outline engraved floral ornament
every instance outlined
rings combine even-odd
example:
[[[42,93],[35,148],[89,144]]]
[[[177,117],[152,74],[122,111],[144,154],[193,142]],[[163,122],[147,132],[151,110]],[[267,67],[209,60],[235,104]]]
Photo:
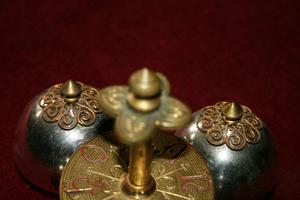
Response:
[[[79,152],[74,155],[65,171],[64,176],[61,180],[61,195],[68,199],[100,199],[113,200],[120,199],[119,181],[123,173],[128,170],[125,154],[121,154],[126,148],[109,144],[98,138],[98,140],[93,140],[89,143],[81,146]],[[210,195],[212,194],[213,182],[209,173],[203,159],[195,170],[189,162],[194,158],[195,151],[186,151],[188,147],[182,148],[181,146],[183,143],[175,138],[170,140],[171,136],[162,137],[158,136],[153,144],[160,151],[154,154],[155,158],[151,165],[152,174],[157,182],[157,193],[150,199],[162,199],[166,200],[177,199],[191,200],[202,199],[210,199]],[[180,148],[180,153],[172,150]],[[182,159],[177,159],[179,157]]]
[[[88,126],[94,123],[97,113],[101,112],[100,103],[98,99],[98,91],[92,87],[88,87],[81,83],[77,82],[80,86],[82,90],[79,97],[77,101],[71,103],[66,101],[61,94],[61,90],[64,84],[57,84],[48,89],[48,91],[41,97],[40,101],[40,105],[42,108],[42,116],[45,121],[52,123],[56,122],[62,129],[69,130],[75,128],[79,124],[83,126]]]
[[[235,150],[240,150],[244,149],[247,143],[254,144],[259,142],[261,137],[260,130],[262,127],[262,123],[260,119],[247,107],[241,105],[242,109],[242,114],[240,119],[234,122],[226,119],[222,112],[223,107],[228,103],[226,102],[220,102],[212,106],[207,106],[200,110],[200,112],[197,124],[198,129],[202,131],[205,135],[206,139],[213,145],[221,145],[226,144],[230,149]]]

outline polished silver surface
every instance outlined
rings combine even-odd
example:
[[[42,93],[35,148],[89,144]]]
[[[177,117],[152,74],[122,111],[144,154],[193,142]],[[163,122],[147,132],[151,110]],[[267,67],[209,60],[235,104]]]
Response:
[[[71,130],[64,130],[59,127],[58,123],[50,123],[45,121],[42,117],[42,108],[39,104],[39,100],[43,94],[36,97],[29,103],[19,121],[16,133],[14,148],[14,154],[16,163],[19,170],[24,176],[28,180],[35,185],[47,191],[57,193],[58,191],[59,181],[61,172],[64,166],[68,161],[73,152],[78,149],[80,145],[86,142],[95,136],[112,128],[112,120],[102,112],[96,114],[95,122],[89,126],[83,126],[79,124]]]
[[[225,145],[216,146],[209,143],[204,134],[198,129],[197,124],[199,116],[199,111],[193,114],[193,121],[185,129],[177,131],[176,135],[193,145],[204,157],[212,173],[215,186],[216,195],[215,200],[240,199],[246,200],[251,199],[256,200],[264,198],[272,189],[275,183],[276,159],[276,152],[271,137],[265,123],[260,131],[261,135],[260,143],[248,145],[243,149],[239,151],[232,150]]]

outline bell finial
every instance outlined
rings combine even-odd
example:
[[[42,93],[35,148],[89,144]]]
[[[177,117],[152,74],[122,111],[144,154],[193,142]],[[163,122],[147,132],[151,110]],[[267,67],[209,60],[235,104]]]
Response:
[[[79,97],[82,90],[81,85],[76,82],[72,80],[68,80],[68,81],[64,83],[61,89],[61,93],[65,100],[69,102],[73,102],[75,100]]]
[[[231,120],[234,121],[240,119],[242,115],[243,111],[243,110],[240,104],[235,102],[231,102],[226,104],[222,110],[223,115],[225,116],[227,120]]]
[[[141,68],[143,69],[137,71],[133,73],[129,80],[129,85],[131,90],[136,96],[144,98],[147,98],[155,96],[159,94],[161,90],[161,82],[160,80],[155,73],[147,68]]]

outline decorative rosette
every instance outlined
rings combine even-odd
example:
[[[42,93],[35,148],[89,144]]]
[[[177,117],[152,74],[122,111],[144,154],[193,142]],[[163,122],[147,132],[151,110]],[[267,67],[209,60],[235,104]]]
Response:
[[[94,123],[97,113],[101,112],[101,109],[99,100],[98,91],[94,88],[85,86],[85,85],[79,82],[75,82],[80,86],[81,90],[80,94],[77,100],[73,102],[67,102],[61,94],[61,90],[64,84],[57,84],[48,89],[48,91],[41,97],[40,101],[40,105],[43,109],[42,112],[42,116],[45,121],[52,123],[57,122],[60,128],[67,130],[73,129],[77,124],[84,126],[88,126]]]
[[[241,117],[236,120],[230,120],[223,114],[223,109],[229,102],[220,102],[212,106],[208,106],[201,109],[200,112],[197,124],[198,129],[204,133],[208,142],[213,145],[222,145],[225,143],[230,149],[235,150],[242,150],[248,144],[246,143],[254,144],[259,142],[261,137],[260,130],[262,127],[262,122],[248,107],[241,105]]]

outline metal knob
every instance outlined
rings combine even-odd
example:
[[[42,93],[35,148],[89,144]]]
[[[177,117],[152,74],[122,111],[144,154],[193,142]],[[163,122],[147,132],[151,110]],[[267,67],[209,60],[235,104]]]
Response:
[[[179,139],[173,136],[162,133],[161,129],[171,131],[184,126],[188,124],[192,118],[190,109],[174,97],[169,96],[169,84],[166,78],[162,75],[144,68],[133,73],[129,80],[129,86],[113,86],[102,89],[100,93],[100,101],[104,112],[115,118],[114,131],[114,136],[121,145],[115,145],[113,140],[108,140],[103,137],[99,137],[89,143],[73,156],[65,170],[61,182],[61,199],[69,199],[71,193],[73,198],[86,199],[91,197],[86,195],[92,191],[100,199],[164,199],[168,198],[183,199],[213,199],[213,183],[208,169],[205,162],[197,152]],[[89,181],[88,187],[82,188],[71,188],[78,181],[76,173],[82,171]],[[100,179],[103,187],[96,188],[94,181]],[[109,185],[106,181],[110,181]]]

